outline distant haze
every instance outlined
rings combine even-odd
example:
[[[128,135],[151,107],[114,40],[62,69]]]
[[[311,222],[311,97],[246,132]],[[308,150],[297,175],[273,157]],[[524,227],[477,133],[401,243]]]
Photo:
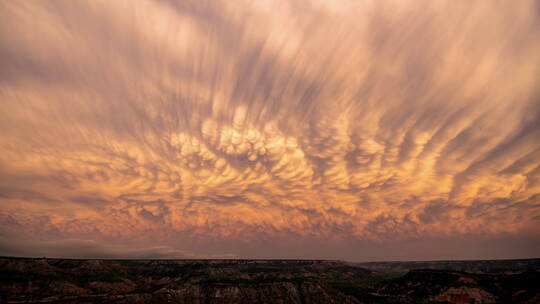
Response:
[[[349,261],[519,258],[540,257],[540,6],[538,1],[433,1],[423,0],[341,1],[301,0],[255,1],[145,0],[133,1],[0,1],[0,255],[29,256],[121,258],[286,258],[345,259]]]

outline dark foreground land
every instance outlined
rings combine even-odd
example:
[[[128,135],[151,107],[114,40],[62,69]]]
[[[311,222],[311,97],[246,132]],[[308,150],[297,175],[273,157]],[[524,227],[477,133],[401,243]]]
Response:
[[[0,258],[0,303],[536,303],[540,303],[540,259],[488,261],[389,262],[373,263],[349,263],[338,261],[298,260],[101,260]]]

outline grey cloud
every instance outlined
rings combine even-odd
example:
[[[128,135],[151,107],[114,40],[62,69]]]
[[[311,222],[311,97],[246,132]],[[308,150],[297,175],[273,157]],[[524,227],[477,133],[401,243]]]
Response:
[[[20,189],[8,187],[0,187],[0,199],[26,200],[32,201],[43,202],[50,204],[58,204],[60,201],[57,199],[49,197],[49,196],[36,191],[25,189]]]
[[[47,240],[32,240],[31,245],[27,240],[23,241],[7,236],[0,236],[0,242],[2,246],[0,254],[7,256],[25,256],[29,257],[44,256],[52,258],[97,258],[120,259],[179,259],[193,257],[192,253],[179,249],[167,246],[149,247],[143,247],[114,244],[108,244],[91,240],[77,239]],[[36,248],[39,248],[39,253],[36,252]]]

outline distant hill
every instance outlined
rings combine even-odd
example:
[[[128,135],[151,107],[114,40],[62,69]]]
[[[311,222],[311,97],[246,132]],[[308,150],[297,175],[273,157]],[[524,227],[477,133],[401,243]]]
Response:
[[[368,269],[340,261],[308,260],[127,260],[19,258],[0,258],[0,303],[257,303],[512,303],[540,303],[538,260],[505,261],[497,268],[491,261],[441,262],[425,262],[429,269],[412,269],[408,262],[379,263],[369,263]],[[445,265],[458,265],[462,268],[467,265],[474,271],[470,272],[459,269],[435,269],[435,264],[441,267]],[[484,272],[486,265],[490,265],[492,273]]]
[[[540,259],[515,259],[513,260],[475,260],[453,261],[415,261],[403,262],[399,261],[393,262],[377,262],[355,263],[350,263],[353,265],[368,269],[375,271],[396,272],[405,272],[416,269],[434,269],[449,270],[464,271],[474,273],[497,274],[510,274],[519,273],[531,270],[535,270],[540,268]]]

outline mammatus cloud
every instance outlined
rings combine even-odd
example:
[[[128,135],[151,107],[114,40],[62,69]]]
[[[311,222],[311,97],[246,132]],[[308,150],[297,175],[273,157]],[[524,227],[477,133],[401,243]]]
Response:
[[[12,235],[24,234],[36,249],[56,254],[50,244],[62,244],[71,255],[165,257],[225,255],[252,257],[304,257],[312,249],[293,249],[297,240],[313,246],[353,246],[342,252],[319,251],[324,258],[374,259],[390,248],[422,241],[427,248],[446,240],[457,246],[471,246],[454,257],[501,257],[538,256],[540,249],[523,241],[512,252],[502,248],[512,240],[539,240],[540,216],[540,11],[537,2],[403,1],[160,1],[75,1],[33,2],[3,1],[0,6],[0,222],[10,237],[2,237],[2,253],[29,254]],[[508,240],[489,251],[477,249],[501,239]],[[445,256],[434,249],[425,259]],[[411,252],[393,258],[415,258]],[[275,246],[250,247],[256,242]]]

